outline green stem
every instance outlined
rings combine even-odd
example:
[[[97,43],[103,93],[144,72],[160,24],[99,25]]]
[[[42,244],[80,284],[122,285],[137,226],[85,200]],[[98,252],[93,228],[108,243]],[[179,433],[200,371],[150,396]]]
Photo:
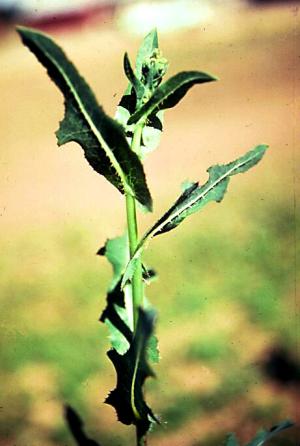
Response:
[[[143,301],[144,294],[142,272],[142,262],[140,257],[139,259],[131,282],[132,292],[133,320],[133,325],[134,333],[136,332],[138,319],[138,311],[139,307],[143,307],[144,302]],[[138,231],[136,211],[136,203],[135,199],[131,194],[127,193],[126,198],[127,221],[129,244],[130,258],[132,257],[138,244]],[[140,149],[142,133],[144,123],[142,122],[136,126],[132,141],[131,148],[139,157],[140,153]],[[138,430],[136,427],[136,446],[146,446],[146,436],[139,439]]]
[[[127,225],[128,231],[130,256],[131,258],[138,243],[138,232],[136,212],[136,205],[135,198],[127,192],[126,197]],[[132,294],[133,316],[133,325],[134,331],[136,330],[138,317],[138,308],[143,305],[143,291],[142,268],[142,262],[139,258],[135,272],[132,279]],[[137,126],[134,133],[131,148],[135,153],[139,154],[143,127],[143,123]]]
[[[134,331],[136,330],[138,317],[138,308],[143,305],[143,294],[142,271],[142,266],[141,261],[139,258],[135,272],[132,279],[132,294],[133,316],[133,321]],[[129,193],[126,196],[127,221],[129,242],[130,256],[132,256],[134,252],[138,242],[138,236],[136,214],[136,207],[135,200]]]

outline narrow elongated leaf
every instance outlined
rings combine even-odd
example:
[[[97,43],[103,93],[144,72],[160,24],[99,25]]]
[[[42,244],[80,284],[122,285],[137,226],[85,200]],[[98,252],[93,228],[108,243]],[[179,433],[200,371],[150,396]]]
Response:
[[[280,432],[291,427],[295,424],[289,420],[286,420],[273,427],[268,431],[263,431],[259,432],[253,440],[249,442],[246,446],[261,446],[263,445],[269,440],[275,436]]]
[[[146,348],[153,331],[154,320],[154,316],[153,312],[140,309],[136,334],[131,343],[129,350],[123,355],[118,354],[115,349],[109,350],[108,355],[115,368],[117,376],[117,386],[108,396],[105,402],[115,408],[119,421],[127,425],[134,424],[137,428],[138,436],[142,438],[149,429],[152,422],[157,421],[156,418],[144,400],[143,391],[143,386],[146,378],[154,375],[146,360]]]
[[[148,101],[130,117],[128,124],[133,124],[140,120],[141,118],[146,119],[149,115],[157,113],[158,111],[173,107],[182,99],[190,88],[194,85],[217,80],[217,78],[206,73],[195,71],[188,71],[184,72],[181,72],[172,77],[158,87]]]
[[[193,183],[187,187],[174,204],[145,234],[139,243],[134,254],[128,264],[123,277],[121,286],[123,287],[132,276],[135,270],[137,260],[140,256],[148,240],[157,235],[170,231],[176,227],[187,217],[203,208],[208,203],[212,201],[221,202],[226,192],[230,177],[239,173],[245,172],[258,163],[262,158],[268,146],[264,145],[260,145],[248,152],[243,156],[232,162],[224,165],[216,165],[211,167],[207,170],[209,174],[209,179],[203,186],[199,186],[198,183]]]
[[[143,168],[136,154],[131,151],[122,128],[118,123],[106,115],[98,103],[92,91],[62,50],[50,37],[35,30],[19,26],[18,31],[24,44],[34,53],[37,58],[46,68],[50,77],[62,92],[65,99],[65,115],[56,134],[59,146],[71,141],[79,143],[83,149],[86,159],[96,172],[104,176],[122,193],[126,192],[132,194],[139,202],[150,210],[152,205],[151,197],[147,186]]]
[[[137,78],[131,66],[129,58],[127,53],[125,53],[124,58],[124,62],[123,62],[125,74],[132,85],[135,91],[137,98],[137,100],[141,100],[143,96],[145,91],[145,87],[144,86],[139,78]]]

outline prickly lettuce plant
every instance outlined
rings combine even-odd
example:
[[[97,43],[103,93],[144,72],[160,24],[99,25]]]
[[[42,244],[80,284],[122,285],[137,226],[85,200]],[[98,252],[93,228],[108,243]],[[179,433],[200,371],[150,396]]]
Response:
[[[64,96],[65,114],[56,133],[58,146],[63,145],[71,141],[77,142],[83,150],[85,158],[94,170],[105,177],[124,197],[127,226],[125,234],[113,239],[109,239],[97,253],[107,258],[113,268],[113,277],[107,291],[106,305],[99,319],[108,326],[111,347],[107,354],[115,369],[117,379],[116,386],[104,401],[115,409],[118,420],[127,425],[134,425],[136,432],[136,445],[146,444],[146,437],[152,423],[159,423],[159,419],[145,401],[143,388],[146,379],[155,375],[150,364],[159,360],[157,340],[154,334],[155,312],[145,297],[144,284],[151,281],[155,273],[143,263],[142,255],[149,242],[155,237],[174,229],[193,213],[200,211],[210,202],[222,202],[232,176],[248,171],[262,159],[267,149],[267,145],[259,145],[233,161],[225,164],[208,167],[208,180],[202,185],[197,182],[186,184],[175,203],[141,237],[138,233],[137,210],[152,211],[152,200],[143,167],[144,158],[158,146],[163,126],[163,115],[165,110],[176,106],[193,86],[218,80],[213,75],[198,71],[183,71],[163,81],[169,64],[159,50],[157,33],[155,29],[146,36],[139,49],[134,68],[126,52],[123,63],[128,82],[128,86],[117,108],[115,119],[110,118],[98,103],[91,89],[59,46],[48,36],[32,29],[19,27],[18,31],[23,42],[44,66],[52,79]],[[66,418],[77,444],[98,444],[84,435],[82,423],[72,408],[66,410]],[[261,431],[248,446],[260,446],[278,432],[290,426],[290,422],[286,421],[268,431]],[[233,434],[228,437],[226,446],[238,446],[237,437]]]

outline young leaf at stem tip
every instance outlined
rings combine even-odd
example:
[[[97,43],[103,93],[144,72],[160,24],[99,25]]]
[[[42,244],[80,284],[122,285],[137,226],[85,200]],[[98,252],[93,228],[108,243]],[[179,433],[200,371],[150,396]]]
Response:
[[[129,144],[131,144],[135,126],[127,124],[130,116],[146,102],[160,83],[167,70],[168,64],[167,60],[163,57],[158,47],[158,38],[156,28],[145,37],[138,51],[136,61],[136,67],[133,71],[126,52],[123,63],[125,73],[129,81],[129,84],[117,108],[115,118],[123,127]],[[163,111],[150,115],[145,125],[143,126],[140,147],[137,153],[141,160],[143,158],[158,147],[163,126]]]
[[[221,202],[226,192],[230,177],[239,173],[245,172],[258,163],[262,158],[268,146],[264,145],[259,145],[241,157],[230,163],[223,165],[216,165],[211,167],[207,170],[209,174],[209,179],[203,186],[199,186],[198,183],[194,183],[187,188],[179,197],[174,204],[146,233],[140,241],[132,257],[127,265],[122,281],[121,286],[124,287],[128,280],[132,278],[136,267],[136,263],[143,251],[148,241],[155,236],[169,231],[175,228],[188,216],[198,211],[211,201]]]
[[[37,58],[46,68],[50,77],[62,92],[65,99],[65,115],[56,134],[59,146],[71,141],[77,142],[83,148],[86,159],[96,172],[106,177],[122,194],[127,193],[132,195],[150,211],[152,207],[152,201],[147,185],[143,167],[137,155],[131,151],[122,127],[105,113],[98,103],[92,91],[86,82],[80,75],[75,67],[68,59],[60,47],[48,36],[33,29],[18,26],[17,30],[24,44],[34,53]]]

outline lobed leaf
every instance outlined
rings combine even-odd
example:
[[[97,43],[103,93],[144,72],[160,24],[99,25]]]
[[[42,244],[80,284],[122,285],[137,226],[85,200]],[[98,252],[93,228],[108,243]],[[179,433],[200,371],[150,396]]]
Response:
[[[208,203],[212,201],[221,202],[226,192],[230,177],[239,173],[245,172],[258,163],[262,158],[268,146],[264,145],[260,145],[248,152],[243,156],[232,162],[224,165],[217,165],[213,166],[208,169],[209,177],[208,181],[202,186],[197,183],[189,184],[171,208],[148,230],[139,243],[132,257],[127,265],[122,281],[121,288],[132,278],[136,267],[136,263],[145,247],[146,243],[155,236],[170,231],[176,227],[188,216],[202,209]]]
[[[103,247],[98,250],[97,254],[106,257],[109,262],[112,266],[113,272],[113,277],[108,290],[106,300],[106,306],[101,315],[99,320],[107,325],[109,332],[109,337],[112,347],[121,355],[127,351],[133,338],[133,324],[131,286],[121,289],[121,283],[123,275],[128,259],[129,246],[127,234],[113,239],[108,239]],[[154,335],[152,335],[147,346],[147,356],[151,362],[157,363],[159,360],[158,341]],[[156,274],[154,270],[148,269],[143,265],[143,276],[144,280],[149,282],[155,278]],[[147,307],[151,307],[146,299]]]
[[[104,247],[102,247],[96,254],[105,256],[113,268],[113,277],[107,293],[106,302],[106,306],[99,319],[102,322],[106,324],[109,330],[109,338],[112,346],[119,354],[123,354],[128,350],[133,337],[132,326],[132,309],[126,305],[125,290],[122,290],[120,286],[123,274],[128,258],[128,240],[127,235],[107,240]],[[127,286],[127,292],[130,292]]]
[[[68,59],[60,47],[48,36],[35,30],[18,26],[17,30],[24,44],[34,53],[37,58],[46,68],[50,77],[61,91],[65,99],[65,115],[56,134],[59,146],[71,141],[75,141],[83,148],[86,159],[96,172],[104,176],[109,181],[122,193],[130,193],[143,205],[150,211],[152,207],[152,202],[142,165],[137,155],[131,151],[122,127],[115,121],[105,114],[87,83],[80,75],[74,66]]]
[[[184,72],[181,72],[172,77],[158,87],[148,101],[131,116],[128,122],[129,125],[137,122],[141,119],[145,120],[149,115],[154,114],[162,110],[173,107],[182,99],[190,88],[194,85],[217,80],[217,78],[205,73],[196,71],[188,71]]]
[[[129,349],[124,355],[120,355],[115,349],[111,349],[107,353],[115,368],[117,376],[117,384],[115,389],[106,398],[105,402],[115,408],[119,421],[127,425],[134,424],[137,428],[138,437],[142,438],[150,428],[152,422],[158,422],[152,411],[145,402],[143,392],[143,386],[147,377],[154,376],[154,374],[147,362],[147,345],[153,333],[154,319],[154,312],[139,309],[139,314],[136,332]]]

